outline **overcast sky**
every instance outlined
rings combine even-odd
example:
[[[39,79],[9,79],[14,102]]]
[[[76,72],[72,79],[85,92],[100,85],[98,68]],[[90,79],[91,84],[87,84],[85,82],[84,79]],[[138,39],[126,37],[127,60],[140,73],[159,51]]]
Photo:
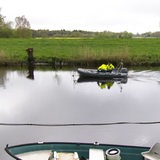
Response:
[[[142,33],[150,31],[152,32],[160,30],[160,0],[0,0],[1,15],[6,16],[6,21],[14,21],[15,17],[24,15],[30,23],[32,29],[43,29],[58,30],[62,29],[69,30],[75,30],[98,31],[110,31],[117,32],[126,31],[134,33]]]

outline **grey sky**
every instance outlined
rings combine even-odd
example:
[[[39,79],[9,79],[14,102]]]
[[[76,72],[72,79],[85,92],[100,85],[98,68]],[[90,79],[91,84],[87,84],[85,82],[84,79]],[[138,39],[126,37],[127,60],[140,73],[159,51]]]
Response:
[[[0,6],[2,15],[6,16],[6,20],[14,21],[15,17],[24,15],[29,21],[32,29],[43,29],[58,30],[62,29],[69,30],[74,30],[101,31],[110,31],[117,32],[126,31],[134,33],[142,33],[150,31],[152,32],[160,30],[160,0],[0,0]]]

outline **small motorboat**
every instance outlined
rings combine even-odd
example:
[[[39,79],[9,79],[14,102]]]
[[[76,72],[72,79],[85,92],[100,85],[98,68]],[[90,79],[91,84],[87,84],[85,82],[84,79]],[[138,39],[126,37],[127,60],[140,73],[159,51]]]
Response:
[[[150,148],[149,147],[131,146],[120,145],[104,144],[100,144],[96,142],[94,143],[76,143],[48,142],[40,142],[38,143],[32,143],[13,146],[9,146],[7,145],[5,149],[8,154],[17,160],[107,160],[143,160],[144,156],[148,156],[149,158],[150,154],[148,152]],[[159,142],[156,150],[160,150],[159,146]],[[154,160],[159,160],[155,158]]]
[[[128,70],[127,68],[115,69],[114,69],[110,72],[105,71],[101,72],[103,71],[99,71],[96,69],[90,69],[78,68],[77,71],[79,73],[80,77],[84,77],[97,78],[111,78],[109,79],[114,78],[120,78],[127,77],[128,75]]]

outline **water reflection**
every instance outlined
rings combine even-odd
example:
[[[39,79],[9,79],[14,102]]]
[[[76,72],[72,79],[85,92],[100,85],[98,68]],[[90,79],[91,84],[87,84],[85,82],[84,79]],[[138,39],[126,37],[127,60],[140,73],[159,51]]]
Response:
[[[115,81],[110,80],[112,81],[105,81],[103,82],[97,81],[98,86],[102,89],[108,88],[109,89],[113,86],[114,82]]]
[[[5,89],[5,83],[7,80],[7,76],[6,75],[7,71],[1,68],[0,69],[0,87],[4,87]]]
[[[96,83],[99,87],[101,89],[106,89],[110,90],[113,86],[115,82],[116,83],[120,85],[120,91],[122,91],[122,87],[121,84],[126,84],[128,80],[128,78],[118,78],[106,79],[92,78],[79,77],[77,81],[79,83],[80,83],[95,82],[96,82]]]
[[[28,65],[28,73],[27,78],[34,80],[34,65]]]
[[[97,80],[78,79],[78,74],[74,77],[77,83],[73,83],[73,70],[52,70],[45,69],[38,70],[37,67],[34,71],[34,81],[27,78],[28,70],[5,69],[0,71],[1,86],[5,86],[5,90],[0,86],[0,123],[12,123],[20,124],[25,123],[25,126],[0,126],[0,135],[1,139],[0,150],[1,160],[9,160],[4,150],[6,144],[12,145],[40,141],[61,141],[84,142],[94,142],[119,144],[148,146],[160,140],[160,134],[159,123],[155,124],[145,124],[152,122],[160,122],[160,102],[159,98],[160,92],[160,87],[159,83],[160,79],[160,71],[141,71],[129,70],[129,79],[119,79],[115,80],[111,88],[100,89],[97,83],[106,82],[102,80],[97,82]],[[60,126],[50,127],[27,125],[30,124],[90,124],[102,124],[103,125],[81,126]],[[117,122],[130,122],[130,124],[112,124]],[[119,93],[119,86],[123,86],[123,92]],[[144,124],[134,124],[137,122],[141,122]]]

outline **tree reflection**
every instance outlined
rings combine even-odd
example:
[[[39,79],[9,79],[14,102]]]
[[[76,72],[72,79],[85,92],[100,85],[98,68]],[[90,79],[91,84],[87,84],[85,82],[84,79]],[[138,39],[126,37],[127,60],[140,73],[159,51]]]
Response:
[[[58,85],[62,84],[61,83],[61,79],[60,74],[59,76],[57,71],[55,71],[55,73],[54,77]]]
[[[1,69],[0,70],[0,87],[5,87],[5,83],[7,79],[7,73],[5,69],[3,68]]]

